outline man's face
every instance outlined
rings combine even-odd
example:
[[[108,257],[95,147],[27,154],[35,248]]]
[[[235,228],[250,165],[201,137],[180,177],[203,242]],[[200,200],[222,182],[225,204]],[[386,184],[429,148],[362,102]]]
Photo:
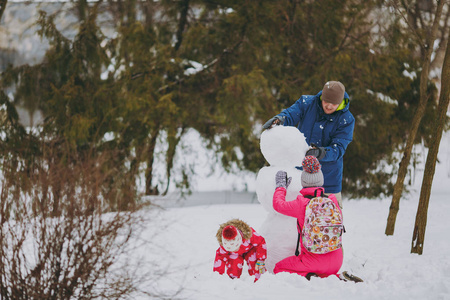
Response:
[[[339,106],[339,104],[335,104],[326,102],[322,100],[322,106],[325,113],[326,114],[330,114],[334,113]]]

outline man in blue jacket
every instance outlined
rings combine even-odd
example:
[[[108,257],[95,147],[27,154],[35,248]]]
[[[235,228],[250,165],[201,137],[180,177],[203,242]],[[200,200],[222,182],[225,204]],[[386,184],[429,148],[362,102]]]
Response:
[[[345,90],[344,85],[338,81],[328,81],[317,95],[302,95],[291,107],[284,109],[281,113],[267,121],[263,126],[264,129],[269,129],[275,125],[295,126],[304,134],[306,141],[311,147],[305,155],[313,155],[317,157],[322,166],[322,171],[324,175],[324,186],[326,194],[335,194],[342,209],[342,200],[341,191],[342,187],[343,157],[348,145],[352,141],[354,128],[355,120],[349,109],[349,97]]]

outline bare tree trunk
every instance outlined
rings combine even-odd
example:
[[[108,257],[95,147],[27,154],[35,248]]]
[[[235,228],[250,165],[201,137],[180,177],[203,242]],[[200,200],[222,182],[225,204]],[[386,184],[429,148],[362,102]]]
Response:
[[[6,0],[0,0],[0,19],[1,21],[2,16],[4,12],[8,1]]]
[[[155,131],[151,136],[148,147],[147,158],[147,166],[145,174],[146,185],[145,186],[145,194],[148,195],[157,195],[159,194],[158,187],[156,186],[152,186],[153,172],[154,155],[156,143],[157,141],[158,131]]]
[[[441,30],[436,38],[440,41],[438,47],[435,51],[434,59],[432,60],[430,68],[432,70],[440,67],[443,63],[445,57],[447,41],[449,37],[450,17],[450,7],[448,7],[446,15],[443,17],[442,21],[443,27],[439,29]]]
[[[392,201],[390,207],[385,234],[388,235],[393,235],[394,233],[396,219],[399,208],[400,199],[403,191],[405,176],[406,178],[407,170],[410,160],[413,146],[420,123],[425,112],[429,96],[427,94],[427,87],[429,72],[431,57],[433,50],[433,46],[437,32],[445,0],[440,0],[435,13],[435,17],[430,34],[427,37],[424,45],[425,49],[425,52],[420,80],[420,95],[419,104],[414,116],[412,122],[402,160],[400,164],[396,183],[394,189]]]
[[[166,155],[166,170],[167,184],[165,189],[162,195],[166,195],[168,192],[170,183],[171,175],[171,171],[173,167],[174,158],[175,156],[177,147],[186,130],[186,127],[182,126],[181,131],[178,135],[168,137],[168,149]]]
[[[416,253],[420,255],[423,253],[423,248],[427,219],[427,215],[433,179],[434,178],[437,156],[442,135],[446,119],[446,115],[450,100],[450,49],[449,42],[447,42],[447,47],[442,70],[442,85],[438,108],[438,115],[435,122],[435,135],[431,143],[427,157],[425,168],[424,176],[422,184],[419,202],[413,234],[412,242],[411,253]]]
[[[183,38],[183,33],[187,24],[187,17],[189,9],[189,0],[184,0],[184,1],[180,3],[180,18],[176,35],[176,39],[177,39],[175,46],[175,52],[176,50],[177,52],[181,45]]]
[[[141,1],[140,3],[142,8],[144,19],[145,28],[150,31],[152,29],[153,23],[153,15],[155,10],[157,10],[156,3],[152,0],[148,0],[144,1]]]

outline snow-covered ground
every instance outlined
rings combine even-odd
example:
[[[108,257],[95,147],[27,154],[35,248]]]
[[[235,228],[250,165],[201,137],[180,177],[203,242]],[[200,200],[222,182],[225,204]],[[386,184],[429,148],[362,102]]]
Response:
[[[450,211],[450,134],[447,132],[442,142],[428,213],[428,221],[423,255],[410,254],[413,227],[418,204],[421,181],[421,174],[417,174],[415,182],[415,192],[408,195],[401,202],[394,235],[389,237],[384,234],[391,198],[372,200],[365,199],[353,200],[344,199],[344,219],[347,232],[344,236],[344,261],[341,271],[347,270],[364,279],[364,283],[343,282],[334,277],[324,279],[314,278],[310,281],[295,274],[280,273],[276,275],[267,273],[255,284],[246,272],[246,266],[241,279],[232,280],[212,271],[215,254],[218,245],[215,235],[220,224],[232,218],[241,218],[258,231],[268,212],[257,201],[252,203],[208,204],[147,210],[146,212],[149,222],[142,235],[143,239],[150,241],[149,246],[137,247],[130,260],[138,259],[141,266],[150,266],[160,277],[142,284],[145,289],[184,299],[321,299],[450,299],[450,240],[448,234],[450,227],[450,219],[447,215]]]

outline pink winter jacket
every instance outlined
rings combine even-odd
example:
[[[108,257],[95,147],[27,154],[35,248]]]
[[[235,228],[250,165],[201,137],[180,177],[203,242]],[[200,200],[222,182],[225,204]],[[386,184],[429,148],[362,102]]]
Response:
[[[331,252],[323,254],[316,254],[308,252],[301,241],[300,243],[301,249],[301,254],[298,256],[287,257],[276,264],[274,271],[274,273],[285,272],[296,273],[305,276],[309,273],[314,273],[320,277],[326,277],[330,275],[337,275],[343,261],[343,253],[341,248]],[[293,201],[285,201],[286,192],[285,188],[280,187],[275,190],[273,197],[273,206],[276,211],[285,215],[297,218],[300,226],[300,234],[304,224],[305,214],[306,207],[310,200],[309,198],[305,198],[304,196],[314,196],[314,192],[318,189],[323,191],[323,188],[319,187],[305,188],[300,191],[301,194]],[[327,197],[332,200],[340,210],[336,197],[332,194]]]
[[[314,196],[315,190],[320,190],[324,191],[323,187],[312,187],[304,188],[300,191],[300,195],[295,200],[291,201],[285,201],[286,192],[285,188],[280,187],[276,189],[273,198],[273,206],[275,210],[281,214],[297,218],[301,227],[303,227],[306,207],[310,200],[310,199],[303,196]],[[342,210],[339,207],[338,202],[334,194],[332,194],[327,197],[330,199],[336,204],[340,211]]]

